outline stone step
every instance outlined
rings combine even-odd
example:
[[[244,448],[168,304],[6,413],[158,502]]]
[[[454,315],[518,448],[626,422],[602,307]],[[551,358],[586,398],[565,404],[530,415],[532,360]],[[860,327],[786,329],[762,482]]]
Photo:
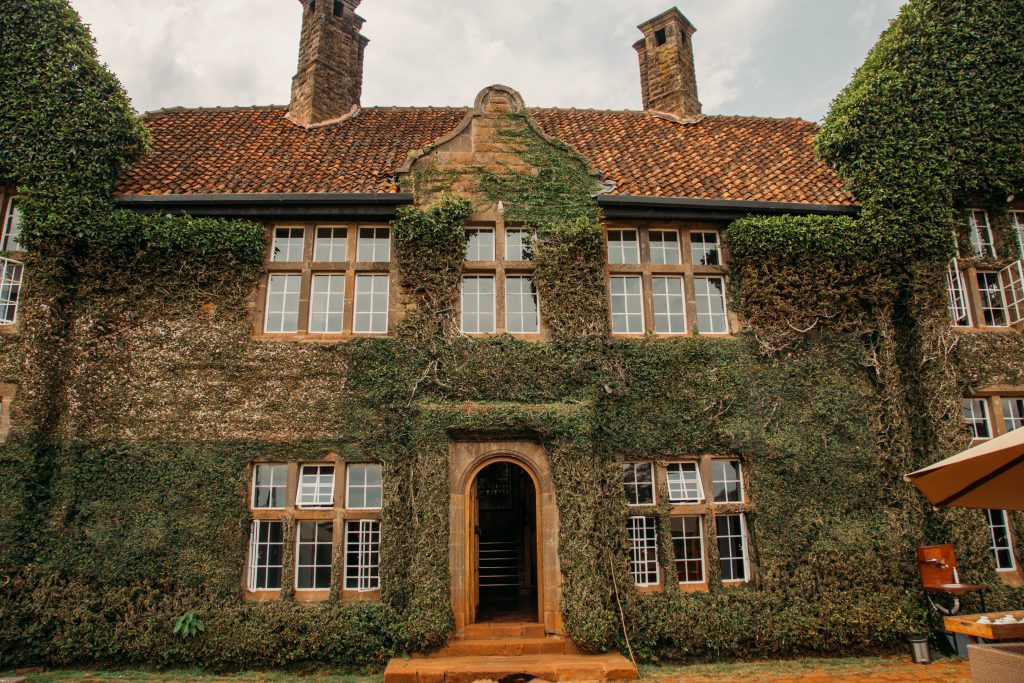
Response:
[[[578,651],[572,641],[560,636],[549,636],[537,638],[503,638],[489,639],[481,638],[452,640],[440,651],[427,655],[431,658],[471,656],[509,656],[551,654],[577,654]]]
[[[462,640],[510,638],[543,638],[545,634],[545,628],[543,624],[526,622],[484,622],[466,626],[461,637]]]
[[[499,680],[505,677],[521,674],[547,681],[587,681],[634,680],[638,678],[637,670],[631,662],[618,653],[594,655],[566,654],[559,655],[551,654],[512,656],[471,656],[403,659],[399,658],[392,659],[384,673],[384,683],[472,683],[479,680]]]

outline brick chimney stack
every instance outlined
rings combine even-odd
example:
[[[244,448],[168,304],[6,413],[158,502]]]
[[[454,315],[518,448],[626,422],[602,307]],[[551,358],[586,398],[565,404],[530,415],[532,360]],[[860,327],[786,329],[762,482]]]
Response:
[[[639,56],[644,110],[666,112],[685,119],[699,118],[703,113],[698,97],[691,36],[697,30],[677,8],[673,8],[638,26],[645,37],[633,45]]]
[[[303,19],[297,72],[293,80],[289,118],[300,125],[309,126],[340,118],[361,102],[364,50],[369,41],[359,33],[365,20],[354,13],[361,0],[300,0],[303,6]]]

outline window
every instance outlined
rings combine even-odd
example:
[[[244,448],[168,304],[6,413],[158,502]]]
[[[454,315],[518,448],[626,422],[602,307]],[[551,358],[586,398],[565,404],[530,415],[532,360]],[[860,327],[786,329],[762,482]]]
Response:
[[[344,328],[345,275],[313,275],[312,284],[310,310],[309,331],[315,333],[342,333]]]
[[[494,333],[496,329],[495,298],[495,278],[491,276],[464,276],[462,286],[462,332],[467,334],[480,333]]]
[[[1021,258],[1024,258],[1024,211],[1010,211],[1010,219],[1017,235],[1018,245],[1018,253]]]
[[[722,265],[721,258],[719,240],[719,233],[715,232],[690,232],[691,254],[692,261],[695,265],[718,266]]]
[[[974,255],[980,257],[995,258],[996,254],[987,211],[974,209],[966,212],[966,219],[968,224],[970,239]]]
[[[23,250],[20,240],[21,211],[17,208],[15,200],[11,200],[8,205],[7,215],[5,216],[0,234],[0,252],[18,252]]]
[[[538,294],[531,277],[523,276],[506,276],[506,327],[508,332],[514,334],[535,334],[540,332],[539,301]]]
[[[378,275],[358,274],[356,280],[353,333],[385,334],[388,330],[389,289],[390,279],[388,275]]]
[[[671,463],[666,467],[668,490],[670,502],[674,504],[687,503],[700,503],[704,498],[702,484],[697,462],[688,462],[686,463]]]
[[[653,310],[655,325],[655,332],[659,334],[686,334],[686,307],[683,289],[683,278],[676,276],[653,276],[652,281]]]
[[[506,250],[505,259],[511,261],[528,261],[533,259],[533,248],[532,244],[533,236],[530,231],[519,229],[507,229],[505,238]]]
[[[966,285],[957,259],[953,259],[947,270],[948,308],[951,320],[955,326],[971,326],[971,318]]]
[[[628,505],[652,505],[655,501],[655,489],[653,469],[653,463],[625,463],[623,467],[624,487]]]
[[[1003,398],[1001,402],[1004,424],[1004,432],[1010,432],[1024,427],[1024,399],[1020,398]]]
[[[657,540],[657,526],[655,518],[647,517],[630,517],[627,521],[627,525],[631,572],[637,586],[652,586],[660,583],[660,569],[658,561]]]
[[[726,307],[724,279],[719,277],[711,278],[694,278],[697,314],[697,328],[700,333],[709,334],[725,334],[729,332],[729,328]]]
[[[671,531],[676,571],[679,583],[701,583],[705,580],[704,575],[704,563],[702,519],[696,516],[671,517]]]
[[[378,464],[352,464],[347,466],[346,508],[351,509],[380,509],[382,505],[382,466]]]
[[[296,590],[324,590],[330,588],[333,556],[333,539],[334,523],[330,521],[298,521],[297,529]]]
[[[304,248],[304,228],[298,227],[282,227],[274,229],[271,262],[303,262]]]
[[[333,5],[333,15],[336,17],[341,17],[343,13],[343,3],[339,0],[334,0]]]
[[[612,331],[621,334],[644,334],[643,296],[641,276],[614,276],[610,278],[611,294]]]
[[[301,508],[328,508],[333,506],[335,469],[334,465],[302,465],[297,494],[297,506]]]
[[[613,264],[640,264],[639,242],[636,230],[608,230],[608,263]]]
[[[302,279],[302,275],[271,275],[269,279],[265,320],[265,333],[292,333],[298,330],[300,296]]]
[[[1011,543],[1009,526],[1005,510],[984,510],[989,527],[993,551],[997,570],[1012,570],[1016,569]]]
[[[681,256],[678,235],[678,231],[672,230],[651,230],[649,234],[651,263],[661,265],[681,265]]]
[[[1008,325],[1008,321],[1003,292],[998,272],[987,272],[981,271],[976,274],[981,301],[981,308],[985,324],[992,327],[1004,327]]]
[[[489,228],[475,228],[466,230],[467,236],[466,261],[491,261],[495,260],[495,241],[494,230]]]
[[[345,590],[365,591],[380,589],[379,568],[380,522],[376,520],[360,520],[346,522],[345,574]]]
[[[381,227],[361,227],[359,231],[357,258],[358,262],[390,262],[390,229]]]
[[[283,521],[256,520],[252,522],[250,537],[248,577],[247,587],[250,592],[281,589],[283,562]]]
[[[348,260],[348,248],[347,229],[342,227],[319,227],[316,231],[316,235],[314,251],[314,261],[324,263],[344,262]]]
[[[745,518],[743,514],[732,514],[728,515],[717,515],[715,519],[722,578],[723,581],[744,581],[748,579],[746,547]]]
[[[15,325],[17,320],[18,305],[23,274],[23,265],[19,262],[4,258],[0,258],[0,325]]]
[[[733,460],[723,460],[717,459],[712,461],[712,480],[713,498],[716,503],[743,503],[743,492],[741,466],[739,461]]]
[[[253,476],[252,505],[253,509],[284,509],[286,505],[286,495],[288,472],[287,465],[278,465],[263,464],[255,466]]]
[[[987,401],[984,399],[963,399],[962,404],[962,409],[965,420],[972,433],[972,439],[988,439],[992,437],[991,425],[989,419]]]
[[[655,41],[658,47],[666,44],[667,38],[666,29],[662,28],[655,31]]]

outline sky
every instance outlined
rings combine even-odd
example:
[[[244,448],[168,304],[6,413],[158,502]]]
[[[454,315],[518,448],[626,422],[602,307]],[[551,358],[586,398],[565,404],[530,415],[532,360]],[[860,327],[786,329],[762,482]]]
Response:
[[[365,58],[363,106],[470,106],[480,89],[498,82],[519,90],[528,106],[609,109],[641,109],[638,62],[632,44],[641,37],[636,25],[673,6],[669,0],[364,0],[357,12],[367,20],[362,32],[370,41]],[[297,59],[302,7],[300,0],[70,0],[94,33],[101,59],[118,75],[139,112],[176,106],[232,106],[287,104]],[[699,30],[693,38],[699,95],[706,114],[756,115],[821,120],[833,99],[846,84],[905,0],[677,0],[679,8]]]

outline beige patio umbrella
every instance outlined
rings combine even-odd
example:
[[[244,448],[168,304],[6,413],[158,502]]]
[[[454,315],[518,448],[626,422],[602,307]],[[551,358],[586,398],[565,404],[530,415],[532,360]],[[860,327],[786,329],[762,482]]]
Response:
[[[914,485],[937,507],[955,507],[1000,509],[1024,511],[1024,429],[1018,429],[987,441],[935,464],[905,476],[906,480]]]

